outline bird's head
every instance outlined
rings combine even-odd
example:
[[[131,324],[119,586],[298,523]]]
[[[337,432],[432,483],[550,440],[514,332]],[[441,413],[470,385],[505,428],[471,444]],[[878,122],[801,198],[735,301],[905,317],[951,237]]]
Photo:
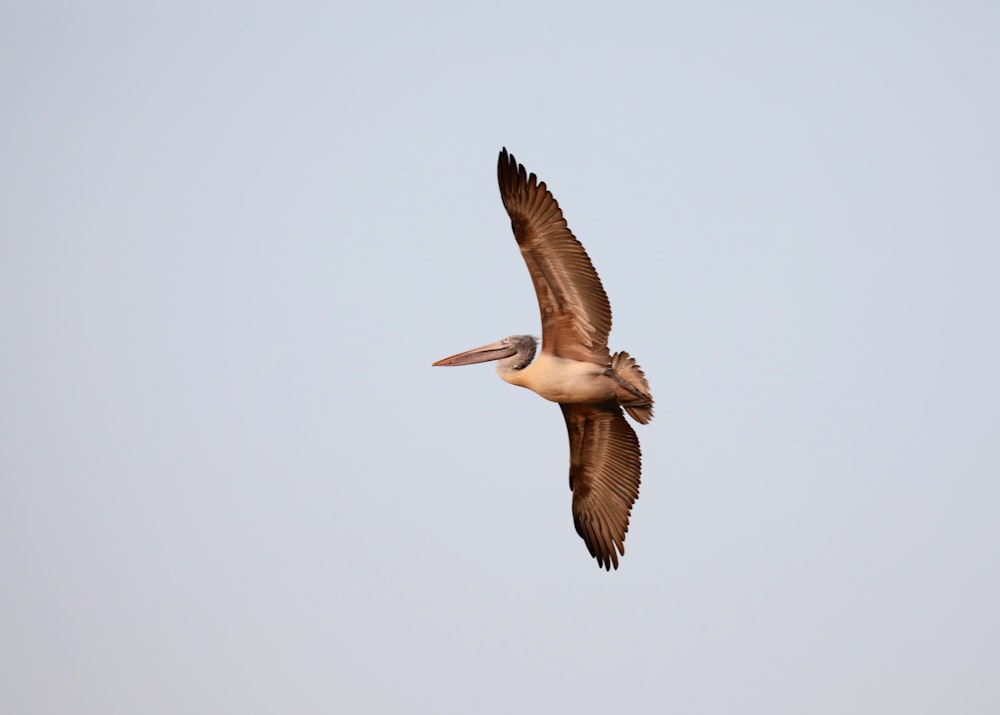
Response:
[[[500,360],[500,367],[517,370],[522,369],[531,363],[535,355],[537,343],[534,337],[527,335],[511,335],[499,341],[469,350],[434,362],[432,366],[452,366],[465,365]]]

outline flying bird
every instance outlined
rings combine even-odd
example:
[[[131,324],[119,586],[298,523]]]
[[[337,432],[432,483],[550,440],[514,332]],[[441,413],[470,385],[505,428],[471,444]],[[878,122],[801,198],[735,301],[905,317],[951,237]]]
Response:
[[[610,304],[598,275],[581,243],[574,237],[552,192],[503,148],[498,156],[498,181],[502,201],[509,216],[513,232],[532,279],[540,309],[542,325],[542,346],[536,360],[536,339],[529,335],[516,335],[436,361],[434,366],[455,366],[498,360],[496,371],[505,382],[530,389],[547,400],[559,403],[568,429],[570,446],[570,481],[574,526],[592,555],[604,569],[618,568],[618,554],[622,554],[632,506],[638,497],[642,457],[638,440],[621,409],[642,425],[653,418],[653,399],[643,372],[635,360],[624,351],[611,354],[607,344],[612,322]]]

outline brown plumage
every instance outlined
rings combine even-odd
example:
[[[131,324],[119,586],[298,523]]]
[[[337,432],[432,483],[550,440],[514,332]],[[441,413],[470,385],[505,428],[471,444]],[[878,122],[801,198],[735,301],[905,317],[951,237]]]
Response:
[[[611,354],[607,344],[612,321],[609,300],[587,253],[571,232],[559,206],[549,190],[503,149],[498,158],[498,181],[501,195],[517,242],[532,279],[538,301],[542,323],[542,353],[534,360],[536,345],[532,336],[517,335],[437,361],[434,365],[462,365],[498,359],[497,372],[507,382],[530,389],[546,399],[560,404],[567,427],[570,445],[570,481],[574,526],[598,564],[608,570],[619,567],[632,507],[638,497],[642,455],[635,433],[624,417],[623,408],[638,422],[646,425],[653,417],[653,400],[644,373],[634,359],[624,351]]]
[[[631,508],[638,497],[641,467],[641,452],[637,438],[616,403],[601,405],[561,404],[569,435],[570,449],[570,487],[573,493],[572,508],[575,528],[600,566],[618,568],[618,552],[624,554],[624,541],[628,528]]]
[[[543,182],[538,182],[535,173],[529,174],[505,148],[501,152],[498,164],[498,180],[502,201],[510,217],[512,229],[534,284],[542,318],[542,352],[565,358],[605,364],[611,361],[607,343],[612,323],[610,304],[599,277],[584,248],[571,232],[556,200]]]

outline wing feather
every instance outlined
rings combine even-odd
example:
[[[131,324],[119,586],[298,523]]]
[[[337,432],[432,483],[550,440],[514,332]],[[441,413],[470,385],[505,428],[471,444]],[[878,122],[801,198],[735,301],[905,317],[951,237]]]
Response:
[[[606,364],[610,359],[607,343],[612,321],[610,305],[598,275],[584,248],[571,232],[556,200],[543,182],[539,182],[534,173],[529,174],[504,147],[499,156],[498,179],[502,200],[511,220],[512,229],[534,284],[542,320],[542,352],[565,358]]]
[[[631,508],[638,497],[641,468],[641,451],[637,437],[625,419],[620,407],[611,403],[604,405],[561,404],[569,435],[570,447],[570,486],[573,492],[573,513],[576,530],[600,565],[609,570],[618,567],[618,554],[624,555],[624,542],[628,529]]]

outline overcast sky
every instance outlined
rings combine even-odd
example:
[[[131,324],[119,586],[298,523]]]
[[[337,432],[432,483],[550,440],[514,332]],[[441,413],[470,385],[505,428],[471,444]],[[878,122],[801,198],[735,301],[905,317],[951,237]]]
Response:
[[[5,3],[0,27],[0,711],[13,714],[514,713],[1000,713],[1000,138],[1000,9],[989,2],[780,3],[287,3]],[[565,427],[557,406],[499,380],[489,366],[430,368],[432,360],[512,334],[541,332],[535,298],[498,195],[494,168],[501,145],[547,182],[601,275],[615,314],[611,350],[628,349],[645,369],[657,401],[657,419],[638,430],[644,454],[643,482],[619,571],[600,571],[572,527]]]

